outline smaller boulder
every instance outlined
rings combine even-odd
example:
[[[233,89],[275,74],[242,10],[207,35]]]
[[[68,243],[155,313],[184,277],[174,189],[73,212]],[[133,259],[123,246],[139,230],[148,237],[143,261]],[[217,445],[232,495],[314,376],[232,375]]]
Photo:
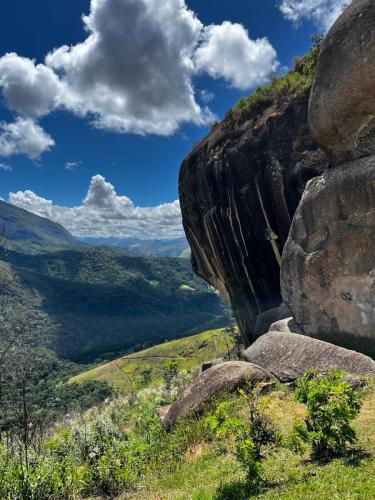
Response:
[[[244,352],[244,358],[251,363],[255,363],[273,374],[282,382],[289,382],[295,380],[309,370],[343,370],[364,375],[375,376],[375,361],[365,355],[323,341],[297,334],[273,331],[262,336]]]
[[[262,368],[251,363],[239,361],[232,361],[217,365],[201,373],[195,381],[186,388],[181,396],[169,409],[163,420],[163,422],[166,428],[171,428],[182,418],[190,413],[199,411],[203,404],[213,399],[216,395],[225,390],[232,391],[237,388],[245,385],[250,382],[271,382],[276,381],[274,376]]]
[[[366,381],[363,379],[357,376],[352,374],[347,374],[349,375],[345,375],[342,379],[343,381],[348,383],[354,389],[361,389],[365,387],[366,385]]]
[[[303,335],[303,333],[296,323],[292,317],[287,317],[289,318],[282,319],[272,324],[269,329],[270,332],[273,331],[284,333],[294,333]]]
[[[286,305],[283,302],[280,306],[267,310],[257,316],[257,318],[254,330],[254,337],[257,338],[271,330],[270,327],[273,323],[288,317],[290,316],[290,312]]]

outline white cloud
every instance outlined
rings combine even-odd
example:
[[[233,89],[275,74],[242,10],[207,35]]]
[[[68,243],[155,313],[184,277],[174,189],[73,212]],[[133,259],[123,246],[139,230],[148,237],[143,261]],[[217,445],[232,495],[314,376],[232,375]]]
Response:
[[[7,171],[11,171],[14,169],[11,166],[3,163],[0,163],[0,170]]]
[[[220,25],[210,25],[203,29],[203,41],[196,51],[195,56],[196,71],[207,73],[214,78],[222,78],[228,81],[235,87],[243,90],[251,88],[265,82],[278,67],[277,55],[275,50],[266,38],[251,40],[247,31],[241,24],[234,24],[227,21]]]
[[[58,76],[49,68],[43,64],[35,65],[35,62],[27,58],[21,57],[14,53],[9,53],[0,58],[0,87],[3,97],[8,108],[15,111],[20,114],[35,117],[39,117],[48,114],[56,105],[56,101],[61,88]]]
[[[346,5],[348,5],[351,0],[283,0],[279,7],[285,18],[295,23],[311,20],[320,28],[327,31],[338,17]]]
[[[222,78],[233,86],[243,89],[259,84],[267,79],[277,66],[276,53],[266,38],[251,40],[247,32],[241,25],[226,22],[221,25],[204,27],[193,11],[189,10],[184,0],[91,0],[90,13],[82,18],[88,36],[83,42],[73,46],[64,45],[47,54],[44,64],[37,64],[32,60],[8,53],[0,59],[0,87],[6,106],[21,116],[35,118],[43,116],[56,109],[66,109],[81,117],[89,118],[96,127],[122,133],[170,135],[186,122],[202,125],[213,121],[214,116],[205,105],[210,100],[211,95],[202,96],[203,107],[198,104],[194,87],[194,78],[198,72],[210,74],[213,78]]]
[[[81,163],[82,162],[78,162],[74,161],[75,162],[66,162],[65,167],[64,165],[65,170],[72,171],[74,171]]]
[[[28,156],[30,159],[35,160],[39,158],[43,152],[50,150],[55,144],[53,139],[36,123],[32,119],[19,117],[13,123],[0,122],[0,156],[7,157],[18,154],[22,154]]]
[[[90,14],[83,19],[88,35],[84,42],[73,47],[63,46],[48,55],[45,62],[48,66],[59,72],[64,89],[61,95],[61,104],[80,116],[93,115],[95,126],[120,132],[151,133],[166,135],[173,133],[182,122],[205,123],[209,118],[196,102],[191,79],[193,68],[191,60],[203,26],[192,11],[188,10],[183,0],[133,0],[92,0]]]
[[[138,237],[144,239],[151,239],[176,238],[183,235],[180,206],[178,200],[158,206],[150,207],[136,207],[128,197],[117,194],[113,185],[106,181],[102,175],[96,175],[92,179],[86,196],[82,204],[76,207],[67,207],[54,204],[52,200],[48,200],[39,196],[30,190],[13,193],[9,193],[9,202],[20,207],[42,216],[47,217],[63,225],[76,236],[107,237],[111,236],[122,237]]]

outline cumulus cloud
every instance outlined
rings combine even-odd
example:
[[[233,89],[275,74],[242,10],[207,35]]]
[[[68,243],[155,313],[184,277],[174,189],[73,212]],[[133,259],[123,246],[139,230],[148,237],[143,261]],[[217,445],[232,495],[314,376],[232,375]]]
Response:
[[[285,18],[295,23],[299,23],[307,20],[311,20],[319,27],[327,31],[332,25],[337,18],[348,3],[350,3],[350,0],[283,0],[279,7]]]
[[[36,65],[35,62],[27,58],[21,57],[14,53],[9,53],[0,58],[0,87],[3,97],[8,108],[15,111],[20,114],[29,116],[38,117],[48,114],[57,105],[56,101],[61,87],[58,76],[49,68],[43,64]]]
[[[219,26],[215,25],[204,27],[193,11],[189,10],[184,0],[91,0],[89,14],[82,17],[87,36],[83,42],[72,46],[64,45],[47,54],[44,64],[37,64],[31,60],[12,53],[0,58],[0,88],[5,104],[19,115],[35,119],[45,115],[55,109],[66,109],[79,116],[89,118],[96,127],[122,133],[129,133],[168,135],[174,133],[182,123],[207,124],[215,118],[206,105],[210,96],[201,99],[202,106],[197,101],[194,85],[194,76],[198,73],[206,73],[214,78],[220,78],[241,89],[249,88],[267,79],[277,66],[276,54],[267,39],[251,40],[247,32],[241,25],[226,22]]]
[[[47,151],[55,145],[54,141],[36,122],[29,118],[24,118],[18,117],[15,122],[10,123],[4,122],[0,122],[0,156],[7,157],[18,154],[22,154],[27,156],[33,160],[37,160],[43,152]]]
[[[211,25],[204,28],[202,37],[203,41],[195,53],[196,71],[208,73],[213,78],[222,78],[228,81],[236,88],[244,90],[258,85],[265,82],[278,67],[277,54],[267,38],[251,40],[247,31],[241,24],[236,24],[225,22],[220,25]]]
[[[100,175],[96,175],[92,179],[86,196],[81,205],[74,207],[68,207],[57,205],[51,200],[46,199],[29,190],[9,194],[9,202],[41,216],[47,217],[61,224],[75,235],[83,237],[107,237],[111,236],[122,237],[138,237],[144,239],[151,239],[176,238],[183,235],[180,206],[178,200],[157,206],[151,207],[137,207],[128,197],[117,194],[113,185]]]
[[[131,0],[92,0],[89,15],[82,17],[88,36],[85,41],[72,47],[62,46],[48,55],[46,59],[46,65],[60,73],[63,89],[60,103],[75,113],[83,116],[93,114],[95,126],[122,132],[151,133],[166,135],[174,132],[182,122],[204,123],[208,118],[195,101],[191,78],[193,68],[191,59],[203,26],[193,12],[187,9],[184,0]]]

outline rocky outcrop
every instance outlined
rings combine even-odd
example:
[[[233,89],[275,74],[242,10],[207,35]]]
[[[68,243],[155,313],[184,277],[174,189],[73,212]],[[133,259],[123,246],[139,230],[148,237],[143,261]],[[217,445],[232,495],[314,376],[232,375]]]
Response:
[[[288,241],[284,249],[281,277],[283,299],[290,309],[297,323],[305,333],[375,356],[375,85],[375,3],[371,0],[354,0],[330,30],[322,46],[309,108],[309,124],[315,137],[333,160],[335,168],[310,182],[307,187],[293,221]]]
[[[309,92],[277,107],[270,106],[260,112],[255,110],[244,123],[237,124],[228,118],[214,128],[211,134],[198,144],[182,164],[179,183],[180,199],[184,228],[192,250],[192,261],[195,272],[224,294],[231,304],[247,346],[255,339],[254,328],[257,316],[262,312],[280,305],[281,299],[279,276],[282,250],[287,239],[291,221],[307,181],[326,170],[329,164],[327,158],[308,132],[307,115]]]
[[[375,354],[375,157],[362,159],[326,173],[310,182],[307,187],[294,219],[284,254],[281,276],[281,280],[284,300],[289,306],[297,323],[306,334],[324,339],[371,354]]]
[[[375,376],[375,362],[370,358],[364,355],[338,346],[305,336],[292,333],[280,332],[269,332],[261,337],[250,347],[245,351],[244,356],[247,361],[257,364],[277,377],[280,381],[285,382],[293,381],[309,370],[342,370],[363,375]]]
[[[375,155],[375,13],[375,2],[371,0],[355,0],[345,10],[328,33],[322,45],[309,108],[309,122],[311,131],[318,141],[325,149],[336,164],[342,163],[365,156]]]
[[[277,380],[269,372],[253,364],[239,361],[233,361],[217,365],[201,373],[195,381],[187,387],[179,399],[175,403],[171,405],[163,419],[164,426],[171,429],[180,419],[186,416],[190,413],[198,411],[202,406],[224,390],[231,391],[250,382],[262,382],[269,383]]]

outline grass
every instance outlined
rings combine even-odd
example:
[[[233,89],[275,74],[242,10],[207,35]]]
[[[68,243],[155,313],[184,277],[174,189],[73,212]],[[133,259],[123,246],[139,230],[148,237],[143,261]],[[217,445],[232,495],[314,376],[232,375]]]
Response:
[[[355,425],[358,434],[360,450],[353,450],[353,453],[344,459],[336,459],[326,464],[320,464],[309,460],[308,456],[298,456],[284,446],[265,459],[264,466],[267,483],[255,498],[276,500],[283,499],[366,499],[375,498],[375,380],[371,380],[363,396],[363,403],[360,415]],[[248,496],[242,496],[244,476],[235,460],[230,444],[224,452],[214,444],[198,446],[196,452],[188,455],[183,463],[175,472],[146,478],[145,485],[137,494],[133,494],[131,498],[163,500],[176,499],[209,500],[239,500]],[[276,424],[284,439],[289,435],[294,419],[304,414],[304,406],[295,401],[293,392],[284,386],[279,388],[262,398],[262,403],[266,412]],[[119,498],[129,498],[125,495]]]
[[[17,455],[8,462],[4,447],[0,449],[0,497],[5,498],[106,498],[149,500],[239,500],[247,498],[244,471],[235,457],[236,437],[234,423],[227,427],[225,434],[215,434],[209,424],[219,403],[227,402],[235,421],[249,422],[249,408],[246,398],[236,393],[224,393],[205,406],[199,416],[190,416],[181,420],[171,432],[166,432],[158,418],[158,409],[167,402],[165,398],[166,386],[157,385],[161,367],[158,355],[168,360],[177,355],[182,364],[188,354],[193,361],[201,350],[211,349],[211,356],[218,353],[212,349],[218,336],[225,337],[222,331],[216,330],[177,341],[169,342],[137,354],[154,354],[146,361],[159,366],[151,375],[151,387],[143,388],[132,395],[116,397],[103,405],[64,422],[50,431],[48,440],[43,442],[39,452],[30,450],[30,477],[26,481],[34,496],[16,496],[25,481],[17,466]],[[262,460],[265,482],[261,484],[256,497],[262,499],[375,499],[375,378],[369,380],[367,387],[361,394],[362,406],[359,418],[355,422],[359,443],[343,458],[324,463],[311,461],[309,449],[301,456],[290,449],[289,440],[295,419],[306,415],[306,406],[298,402],[293,388],[282,384],[273,385],[260,398],[258,408],[271,419],[281,439],[276,447],[267,449]],[[184,380],[182,372],[172,380],[171,396]],[[133,357],[128,363],[136,367]]]
[[[304,57],[295,59],[294,68],[286,74],[278,77],[274,76],[270,83],[258,88],[252,95],[240,99],[235,107],[228,112],[227,117],[230,121],[240,124],[251,117],[253,113],[259,112],[273,105],[279,106],[292,100],[310,90],[314,78],[316,65],[320,50],[320,45],[323,38],[318,35],[313,35],[313,46]]]
[[[161,383],[163,378],[163,366],[166,361],[177,360],[179,371],[189,371],[200,367],[204,362],[223,357],[234,344],[223,329],[214,329],[197,335],[167,342],[133,354],[125,356],[116,360],[80,374],[70,379],[69,383],[82,383],[90,380],[105,381],[115,390],[124,393],[134,389],[138,389],[146,385],[157,385]]]

